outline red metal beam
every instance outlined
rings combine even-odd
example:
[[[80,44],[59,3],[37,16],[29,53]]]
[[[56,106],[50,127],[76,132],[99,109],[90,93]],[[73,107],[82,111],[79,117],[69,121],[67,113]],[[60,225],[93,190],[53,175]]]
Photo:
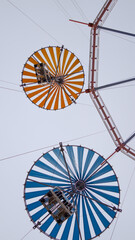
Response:
[[[103,24],[103,21],[105,16],[113,6],[115,4],[116,0],[107,0],[93,23],[91,31],[91,41],[90,56],[90,60],[89,79],[89,91],[88,90],[85,92],[89,92],[91,97],[100,115],[116,146],[117,146],[116,151],[120,151],[120,150],[127,155],[135,160],[135,150],[126,145],[124,145],[124,142],[116,126],[113,121],[111,116],[108,111],[100,95],[96,90],[95,87],[97,83],[97,78],[96,80],[98,70],[97,67],[98,47],[97,45],[99,36],[99,31],[98,25]],[[88,25],[88,24],[83,23],[83,24]]]

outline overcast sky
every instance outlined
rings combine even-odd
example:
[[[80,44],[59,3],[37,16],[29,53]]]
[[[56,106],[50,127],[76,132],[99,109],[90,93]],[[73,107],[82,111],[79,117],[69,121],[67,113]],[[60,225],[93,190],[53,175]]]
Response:
[[[0,162],[1,167],[0,180],[1,185],[0,210],[1,215],[0,222],[0,239],[5,240],[11,239],[16,240],[20,240],[32,229],[33,225],[25,209],[23,198],[23,186],[27,173],[34,162],[44,153],[50,150],[53,146],[57,146],[61,141],[67,144],[75,144],[85,146],[94,150],[106,158],[115,150],[115,146],[88,94],[83,94],[78,98],[77,103],[58,111],[49,111],[39,108],[28,99],[20,86],[21,82],[21,73],[24,65],[30,55],[35,51],[43,47],[52,46],[64,46],[76,55],[80,60],[84,68],[85,74],[85,82],[84,89],[88,88],[89,44],[90,29],[86,26],[73,23],[68,20],[70,18],[86,22],[92,22],[105,2],[104,0],[69,0],[65,1],[59,0],[0,0],[0,30],[1,34],[0,69],[0,96],[1,108],[0,141],[1,145]],[[118,152],[110,161],[119,180],[121,192],[121,200],[123,212],[117,217],[106,231],[100,235],[100,240],[134,240],[135,232],[134,222],[135,208],[134,200],[135,194],[135,174],[133,175],[135,168],[135,162],[124,154]],[[135,42],[134,38],[122,36],[101,31],[100,42],[99,77],[99,85],[110,83],[134,77],[135,49]],[[114,87],[100,92],[106,105],[124,140],[126,140],[135,130],[135,85],[133,81],[120,87]],[[135,0],[119,0],[106,21],[104,26],[130,32],[135,33],[135,17],[134,13],[135,5]],[[32,231],[24,238],[27,240],[40,240],[48,238],[37,229]],[[128,144],[135,149],[135,138]],[[21,153],[28,153],[16,157]],[[5,159],[11,156],[15,156],[13,158]]]

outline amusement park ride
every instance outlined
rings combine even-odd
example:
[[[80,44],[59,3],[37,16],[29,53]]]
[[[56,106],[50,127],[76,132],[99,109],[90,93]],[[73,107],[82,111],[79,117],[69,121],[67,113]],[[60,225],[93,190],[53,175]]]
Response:
[[[85,147],[73,145],[63,145],[60,141],[59,147],[55,148],[44,154],[35,162],[29,171],[24,186],[24,199],[27,212],[34,224],[34,229],[37,228],[47,236],[53,239],[82,239],[92,239],[99,235],[110,226],[118,211],[121,212],[119,207],[120,201],[120,190],[117,176],[108,161],[114,154],[120,151],[135,160],[135,150],[131,148],[126,144],[135,136],[135,133],[124,142],[112,118],[100,95],[99,90],[104,88],[134,80],[134,79],[127,80],[102,86],[98,86],[98,69],[100,29],[117,32],[121,34],[126,34],[134,36],[134,34],[103,27],[103,24],[116,3],[116,0],[107,0],[99,13],[93,23],[86,24],[91,28],[90,43],[89,66],[89,78],[88,89],[82,91],[84,83],[84,72],[83,67],[77,57],[63,46],[59,47],[51,46],[40,49],[32,54],[25,63],[22,73],[22,87],[28,98],[36,105],[41,108],[49,110],[55,110],[62,109],[76,102],[80,94],[85,93],[89,94],[111,137],[116,146],[114,152],[106,159],[93,150]],[[70,20],[76,22],[78,21]]]

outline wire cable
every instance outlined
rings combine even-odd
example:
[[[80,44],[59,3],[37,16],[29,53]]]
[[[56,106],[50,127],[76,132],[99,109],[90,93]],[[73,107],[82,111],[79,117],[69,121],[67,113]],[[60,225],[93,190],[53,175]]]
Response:
[[[3,87],[2,87],[0,86],[1,89],[13,91],[24,93],[20,90],[12,89],[11,88]]]
[[[58,146],[58,143],[44,147],[29,151],[18,154],[11,156],[0,159],[1,162],[9,159],[14,158],[28,154],[39,151],[49,148],[55,147]],[[89,137],[94,135],[101,134],[107,131],[105,130],[101,130],[103,131],[94,132],[96,133],[91,133],[91,134],[76,138],[65,141],[61,141],[64,143],[66,143],[78,140],[80,139]]]
[[[60,2],[59,0],[55,1],[55,3],[58,7],[68,19],[69,18],[71,17],[67,10],[66,10]]]
[[[18,7],[10,1],[8,0],[6,1],[8,2],[22,14],[28,19],[35,25],[40,29],[46,34],[49,36],[58,43],[62,45],[62,43],[60,42],[48,32],[36,22],[28,15]]]
[[[0,82],[2,82],[14,85],[18,86],[18,84],[10,82],[4,80],[0,80]]]
[[[55,3],[57,6],[62,12],[66,17],[67,18],[69,19],[72,18],[70,14],[68,12],[63,6],[60,2],[59,0],[55,1]],[[84,33],[82,29],[77,25],[75,26],[80,30],[83,35],[83,37],[84,35],[86,39],[89,40],[88,36]]]
[[[80,7],[76,1],[77,0],[72,1],[74,0],[71,0],[71,1],[76,9],[77,9],[81,16],[82,16],[84,20],[89,22],[89,20],[82,9]]]
[[[129,182],[125,193],[121,206],[122,209],[122,205],[123,206],[128,192],[129,188],[130,185],[135,172],[135,166],[133,170],[133,171],[129,180]],[[110,239],[111,240],[112,240],[112,238],[114,234],[114,232],[116,228],[117,223],[119,219],[120,214],[119,212],[114,226]]]
[[[8,159],[14,158],[24,155],[35,152],[48,148],[54,147],[58,144],[54,144],[56,145],[52,145],[45,147],[44,147],[37,149],[29,151],[22,153],[18,154],[8,157],[1,159],[0,160],[0,161],[4,161]]]
[[[92,107],[94,107],[94,105],[90,104],[80,103],[82,102],[76,104],[78,105],[82,105]]]
[[[29,235],[30,232],[32,232],[33,228],[27,232],[20,240],[22,240],[28,235]]]
[[[9,88],[0,86],[0,89],[8,90],[13,91],[15,91],[23,93],[23,91]],[[90,104],[81,103],[81,102],[76,104],[81,105],[93,107],[94,106]],[[5,80],[5,82],[6,82],[6,81]],[[16,83],[16,85],[17,85],[17,84]]]
[[[120,88],[134,87],[135,85],[135,84],[132,84],[132,85],[117,87],[106,88],[104,89],[100,89],[100,91],[110,90],[114,90]],[[0,86],[0,89],[8,90],[13,91],[19,92],[23,93],[23,91],[11,88],[4,87]],[[82,105],[93,106],[93,105],[82,103],[78,103],[76,104]]]

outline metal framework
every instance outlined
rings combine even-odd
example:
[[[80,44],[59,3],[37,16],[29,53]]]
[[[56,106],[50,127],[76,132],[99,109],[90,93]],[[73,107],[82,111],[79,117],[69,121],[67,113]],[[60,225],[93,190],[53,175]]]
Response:
[[[106,127],[113,141],[117,147],[117,151],[121,150],[124,154],[128,155],[131,158],[135,160],[135,150],[131,148],[127,145],[127,141],[124,142],[121,135],[116,126],[105,104],[102,99],[98,90],[98,71],[99,51],[99,44],[100,30],[100,26],[102,27],[103,24],[110,12],[114,6],[116,4],[117,0],[107,0],[99,13],[93,23],[94,24],[87,24],[91,27],[92,27],[90,35],[90,45],[89,66],[89,82],[88,87],[90,94],[90,96]]]

